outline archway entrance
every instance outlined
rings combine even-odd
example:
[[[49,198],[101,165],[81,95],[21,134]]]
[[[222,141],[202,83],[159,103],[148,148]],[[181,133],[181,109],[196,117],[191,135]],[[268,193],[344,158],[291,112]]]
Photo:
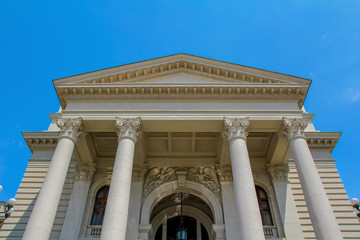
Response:
[[[154,208],[151,215],[151,223],[155,230],[151,240],[176,240],[176,233],[181,224],[181,219],[183,219],[183,224],[187,231],[187,240],[210,240],[214,239],[210,236],[212,225],[214,220],[212,212],[210,208],[203,200],[196,196],[188,193],[182,194],[183,198],[182,205],[182,210],[181,212],[180,199],[180,193],[174,193],[162,199]]]

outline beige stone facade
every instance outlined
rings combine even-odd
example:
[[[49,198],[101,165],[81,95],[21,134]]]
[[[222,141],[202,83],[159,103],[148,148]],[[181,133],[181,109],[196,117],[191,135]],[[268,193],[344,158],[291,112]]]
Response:
[[[40,132],[24,132],[23,136],[33,154],[16,196],[17,202],[16,211],[7,219],[0,232],[0,237],[8,239],[98,239],[155,240],[173,239],[174,226],[181,217],[185,218],[191,239],[228,240],[247,239],[331,239],[360,239],[360,226],[345,191],[331,154],[340,136],[339,132],[319,132],[312,123],[313,115],[304,110],[303,105],[311,80],[184,54],[179,54],[55,80],[54,84],[61,104],[59,112],[50,115],[51,123],[48,130]]]

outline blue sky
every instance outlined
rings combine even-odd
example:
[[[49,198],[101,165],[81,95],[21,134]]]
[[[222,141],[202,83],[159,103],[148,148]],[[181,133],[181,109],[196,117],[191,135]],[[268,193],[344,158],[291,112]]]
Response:
[[[360,197],[359,182],[359,171],[360,149],[358,142],[360,134],[359,118],[360,112],[360,2],[356,0],[352,1],[261,1],[191,1],[187,0],[177,1],[37,1],[0,1],[0,79],[1,87],[0,102],[2,116],[0,120],[0,183],[5,188],[0,194],[0,200],[6,200],[15,195],[27,165],[27,159],[32,156],[21,135],[21,131],[41,131],[47,129],[50,122],[48,114],[56,112],[60,106],[52,83],[53,79],[177,53],[186,53],[312,79],[312,83],[305,103],[306,111],[316,114],[313,122],[320,131],[342,131],[343,133],[333,153],[333,157],[337,159],[337,167],[350,197]]]

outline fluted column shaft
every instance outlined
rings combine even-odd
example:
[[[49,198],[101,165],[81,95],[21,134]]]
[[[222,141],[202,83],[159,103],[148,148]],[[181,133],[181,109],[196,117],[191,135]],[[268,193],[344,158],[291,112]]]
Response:
[[[239,222],[239,240],[258,240],[265,239],[261,217],[257,199],[255,187],[246,142],[247,133],[246,130],[250,122],[246,119],[231,119],[225,118],[224,122],[225,124],[225,132],[230,144],[230,148],[232,167],[234,187],[235,196],[237,211]]]
[[[81,118],[76,119],[60,119],[56,122],[61,130],[59,140],[51,161],[43,184],[39,193],[24,233],[23,239],[30,240],[45,240],[49,239],[56,212],[61,195],[66,176],[75,144],[81,132]]]
[[[112,239],[125,240],[127,224],[128,212],[132,174],[134,151],[136,143],[140,133],[138,130],[140,126],[141,122],[140,118],[132,119],[124,119],[118,118],[116,121],[116,125],[118,129],[118,144],[109,192],[102,230],[101,237],[102,240],[110,240]]]
[[[288,139],[295,161],[295,163],[300,180],[301,185],[303,190],[307,206],[317,239],[320,240],[336,240],[343,239],[342,235],[334,214],[326,193],[316,166],[304,136],[304,130],[308,124],[306,119],[292,119],[284,118],[284,134]]]

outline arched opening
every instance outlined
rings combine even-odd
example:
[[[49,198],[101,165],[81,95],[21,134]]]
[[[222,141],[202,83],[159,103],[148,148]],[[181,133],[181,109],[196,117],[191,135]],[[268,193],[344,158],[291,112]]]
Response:
[[[271,212],[269,201],[267,194],[265,190],[258,186],[256,186],[256,190],[257,196],[260,212],[262,218],[262,222],[264,226],[271,226],[273,225],[273,221],[272,217]]]
[[[164,198],[156,204],[151,214],[151,221],[154,231],[152,238],[154,240],[160,240],[164,239],[171,240],[176,240],[176,233],[181,223],[181,219],[183,219],[183,224],[187,231],[187,240],[212,240],[211,234],[211,230],[214,219],[211,209],[203,200],[196,196],[188,193],[182,194],[182,202],[180,198],[180,193],[174,193]]]
[[[102,225],[104,217],[106,206],[109,189],[109,186],[104,186],[97,192],[93,209],[93,211],[90,225]]]

